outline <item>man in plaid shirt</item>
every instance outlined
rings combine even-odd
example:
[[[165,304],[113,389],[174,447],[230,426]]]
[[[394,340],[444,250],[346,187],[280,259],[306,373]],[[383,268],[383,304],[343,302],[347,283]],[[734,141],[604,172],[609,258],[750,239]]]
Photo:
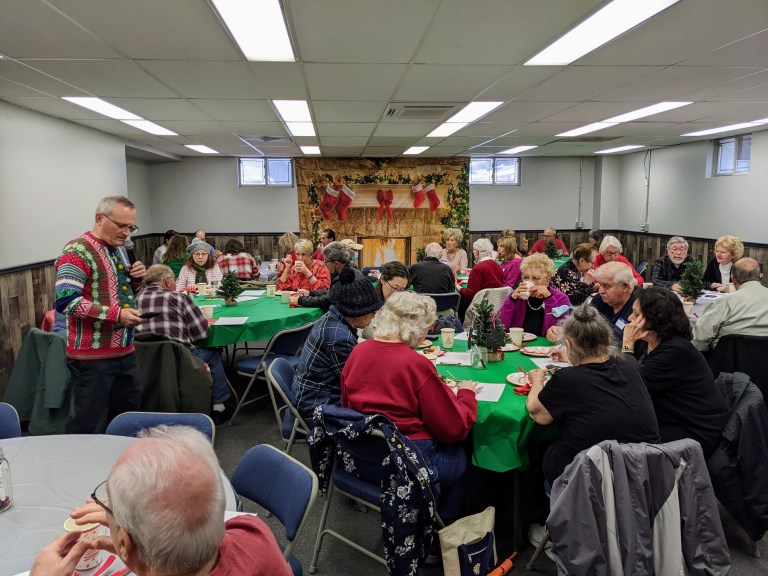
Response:
[[[652,275],[652,283],[656,286],[669,288],[674,291],[680,291],[681,289],[679,282],[685,269],[685,265],[692,259],[688,254],[688,250],[689,246],[686,240],[680,236],[674,236],[667,242],[667,255],[661,258],[657,259],[653,266]]]
[[[226,409],[225,403],[231,396],[219,348],[207,348],[195,346],[195,342],[205,340],[209,334],[210,328],[208,321],[201,310],[187,293],[177,292],[174,274],[171,268],[165,265],[151,265],[147,271],[145,278],[145,286],[137,296],[137,304],[143,313],[159,313],[155,317],[148,319],[138,328],[137,332],[158,334],[180,343],[190,348],[193,354],[208,364],[212,377],[212,393],[213,413],[217,421],[223,421]]]

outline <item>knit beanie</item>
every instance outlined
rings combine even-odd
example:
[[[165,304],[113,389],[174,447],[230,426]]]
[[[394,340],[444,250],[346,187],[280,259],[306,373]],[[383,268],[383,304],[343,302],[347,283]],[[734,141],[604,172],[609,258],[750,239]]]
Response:
[[[187,253],[191,254],[195,252],[204,250],[210,253],[213,251],[213,247],[206,242],[199,239],[194,240],[187,248]]]
[[[337,280],[332,286],[329,292],[329,299],[336,308],[343,316],[352,317],[360,317],[378,311],[382,304],[371,282],[358,271],[350,269],[346,269],[341,271]]]

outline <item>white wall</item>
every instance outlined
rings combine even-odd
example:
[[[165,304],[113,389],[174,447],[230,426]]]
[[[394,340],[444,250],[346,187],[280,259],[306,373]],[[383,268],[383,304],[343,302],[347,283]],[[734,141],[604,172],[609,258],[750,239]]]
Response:
[[[150,167],[149,174],[152,221],[156,232],[172,229],[189,232],[200,228],[210,233],[282,233],[286,231],[299,231],[297,190],[293,188],[271,187],[238,187],[237,160],[233,158],[186,158],[181,162],[155,164]]]
[[[137,214],[137,224],[140,228],[136,235],[139,235],[156,232],[153,225],[152,213],[150,200],[151,196],[149,182],[149,168],[146,162],[136,159],[126,158],[127,178],[127,195],[136,206]]]
[[[765,222],[768,211],[768,131],[753,132],[751,156],[751,173],[735,176],[706,177],[706,162],[709,143],[705,141],[655,150],[651,153],[649,231],[658,234],[677,234],[694,237],[715,238],[724,234],[736,235],[746,242],[768,243],[768,227]],[[618,228],[638,232],[646,196],[643,177],[643,152],[622,157]]]
[[[536,230],[551,226],[555,228],[574,229],[578,214],[580,158],[576,157],[524,157],[521,163],[521,186],[488,186],[472,185],[470,191],[470,230],[489,231],[507,228]],[[583,166],[581,219],[586,230],[592,226],[595,171],[594,158],[585,158]]]
[[[599,228],[609,230],[618,228],[619,212],[619,203],[621,180],[621,157],[598,157],[595,163],[599,166],[596,170],[595,199],[593,209],[593,220],[591,228]]]
[[[55,259],[66,242],[92,227],[97,201],[105,196],[126,194],[126,166],[124,145],[120,140],[95,130],[26,110],[0,101],[0,269]]]

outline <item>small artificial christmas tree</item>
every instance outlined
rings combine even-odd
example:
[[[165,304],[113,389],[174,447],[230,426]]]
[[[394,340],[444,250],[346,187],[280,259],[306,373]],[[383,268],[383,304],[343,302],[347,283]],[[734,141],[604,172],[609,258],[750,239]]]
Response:
[[[240,285],[240,283],[234,271],[229,271],[223,278],[218,291],[218,294],[225,298],[225,305],[232,306],[237,304],[236,298],[240,295],[243,290]]]
[[[691,261],[685,264],[685,268],[682,274],[680,282],[681,292],[687,299],[694,300],[703,293],[704,284],[703,281],[703,275],[704,269],[703,264],[699,258],[693,258]]]
[[[556,246],[554,240],[548,239],[545,244],[545,253],[547,257],[553,260],[560,256],[561,252]]]
[[[491,352],[500,350],[508,340],[504,323],[500,320],[492,305],[488,302],[486,294],[483,300],[475,304],[475,315],[472,326],[470,337],[476,346],[485,347]]]

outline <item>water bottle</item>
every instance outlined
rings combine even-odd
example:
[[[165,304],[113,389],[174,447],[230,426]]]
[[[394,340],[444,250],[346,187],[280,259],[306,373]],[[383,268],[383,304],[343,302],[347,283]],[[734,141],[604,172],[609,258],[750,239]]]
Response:
[[[5,457],[2,448],[0,448],[0,512],[7,510],[12,506],[13,498],[11,476],[10,466],[8,461]]]

